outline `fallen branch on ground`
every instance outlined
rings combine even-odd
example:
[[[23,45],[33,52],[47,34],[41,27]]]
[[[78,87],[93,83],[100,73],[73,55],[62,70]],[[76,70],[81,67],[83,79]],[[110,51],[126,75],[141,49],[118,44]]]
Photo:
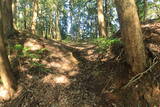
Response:
[[[122,87],[122,89],[126,89],[128,87],[132,85],[130,84],[132,84],[138,80],[142,77],[144,77],[142,76],[150,71],[153,71],[151,70],[157,63],[158,65],[159,61],[157,61],[151,65],[147,70],[143,72],[138,74],[135,76],[130,80],[129,81],[126,85]]]

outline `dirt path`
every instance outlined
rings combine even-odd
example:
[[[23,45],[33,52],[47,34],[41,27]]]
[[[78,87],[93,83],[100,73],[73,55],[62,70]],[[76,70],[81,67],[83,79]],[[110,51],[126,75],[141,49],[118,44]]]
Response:
[[[96,95],[99,90],[95,90],[95,85],[93,85],[94,83],[93,84],[94,79],[91,72],[95,67],[96,61],[87,56],[91,56],[92,50],[90,49],[94,48],[94,46],[85,44],[81,47],[76,46],[72,45],[68,45],[68,46],[58,42],[50,40],[34,40],[32,41],[36,41],[42,45],[48,50],[45,54],[44,53],[39,61],[40,63],[45,65],[45,69],[41,70],[38,68],[31,67],[30,63],[26,64],[26,63],[28,59],[24,60],[21,66],[21,68],[23,68],[20,73],[19,87],[18,91],[16,95],[13,99],[8,102],[2,102],[1,104],[5,106],[12,107],[99,107],[98,103],[99,103],[100,99]],[[88,51],[88,54],[84,53]],[[44,71],[42,71],[46,69],[48,70]],[[90,58],[90,60],[88,59],[86,58]]]

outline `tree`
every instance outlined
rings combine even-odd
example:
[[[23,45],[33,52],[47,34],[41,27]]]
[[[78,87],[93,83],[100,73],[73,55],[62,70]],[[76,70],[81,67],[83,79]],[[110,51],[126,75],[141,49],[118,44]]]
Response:
[[[144,14],[143,21],[144,22],[145,22],[147,13],[147,0],[143,0],[143,6],[144,4],[143,9]]]
[[[141,22],[145,22],[147,14],[148,8],[148,4],[147,0],[135,0],[137,6],[137,10],[139,18]]]
[[[106,24],[103,12],[103,0],[97,0],[98,14],[98,21],[99,31],[99,35],[102,37],[106,37],[107,36],[106,29],[107,31],[106,27]]]
[[[13,26],[13,22],[12,7],[12,0],[1,0],[2,6],[2,11],[3,17],[2,15],[3,19],[3,30],[5,37],[10,37],[8,36],[14,35],[12,34],[16,31],[15,30]]]
[[[59,10],[57,8],[56,15],[56,23],[55,21],[56,29],[55,27],[56,31],[56,40],[61,40],[62,36],[61,38],[61,34],[59,26],[59,17],[60,19],[59,14]]]
[[[31,26],[31,30],[33,34],[35,34],[36,26],[36,21],[37,17],[38,13],[37,15],[38,11],[38,0],[34,0],[33,5],[33,13],[32,20],[31,24],[32,22]]]
[[[14,28],[17,28],[17,24],[16,26],[17,22],[17,16],[16,18],[17,12],[17,6],[19,1],[17,0],[13,0],[12,3],[13,1],[12,5],[12,9],[13,17],[13,22]]]
[[[11,72],[11,68],[7,54],[4,44],[3,35],[3,29],[2,31],[3,27],[3,23],[2,25],[3,19],[2,21],[3,17],[2,16],[6,15],[1,13],[3,13],[2,11],[2,7],[1,9],[2,4],[1,3],[3,2],[0,2],[0,75],[2,82],[4,86],[8,91],[11,96],[13,95],[16,85],[15,79],[14,78]]]
[[[145,66],[146,62],[145,52],[143,42],[142,33],[140,25],[140,23],[137,12],[135,2],[135,0],[115,0],[115,2],[117,9],[119,17],[121,29],[121,32],[123,39],[125,47],[125,51],[127,55],[128,63],[130,64],[132,72],[136,73],[141,72],[143,71]]]

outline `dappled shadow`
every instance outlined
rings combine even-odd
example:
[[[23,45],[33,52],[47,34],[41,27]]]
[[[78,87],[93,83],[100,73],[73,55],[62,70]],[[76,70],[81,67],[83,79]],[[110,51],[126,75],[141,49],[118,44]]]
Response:
[[[60,42],[52,40],[46,40],[41,38],[39,39],[37,38],[27,37],[22,44],[23,44],[27,41],[31,47],[37,46],[41,47],[36,50],[28,50],[33,54],[40,56],[31,58],[29,57],[24,57],[18,60],[20,64],[20,69],[19,89],[17,93],[13,99],[8,102],[3,102],[2,104],[9,107],[12,105],[16,107],[25,107],[23,106],[32,107],[49,107],[53,106],[66,107],[80,107],[78,106],[87,107],[100,107],[98,106],[107,107],[113,107],[112,103],[120,106],[122,106],[126,100],[124,100],[126,94],[126,92],[122,92],[121,88],[128,82],[129,78],[129,65],[127,65],[125,58],[125,54],[120,54],[110,55],[113,53],[106,53],[106,58],[102,60],[97,54],[95,51],[95,45],[90,45],[84,44],[81,48],[80,44],[76,45],[64,44]],[[131,93],[131,90],[124,90],[128,92],[127,93]],[[35,44],[31,46],[31,41]],[[43,53],[39,50],[44,50]],[[131,103],[130,101],[126,103]],[[36,53],[40,51],[40,53]],[[132,101],[132,99],[129,100]]]
[[[25,106],[32,107],[32,106],[36,107],[46,106],[44,107],[49,107],[52,105],[57,105],[63,107],[67,107],[84,106],[88,106],[92,107],[96,105],[96,98],[95,93],[94,93],[87,89],[88,84],[87,86],[86,82],[90,78],[86,78],[85,75],[88,76],[87,72],[85,73],[86,68],[82,68],[83,67],[82,63],[86,62],[85,64],[89,62],[84,58],[85,59],[81,58],[80,57],[79,51],[76,56],[74,55],[77,53],[72,52],[72,51],[76,51],[74,49],[71,51],[71,47],[70,49],[63,45],[57,42],[49,40],[38,39],[29,37],[24,40],[21,44],[25,47],[25,45],[23,45],[27,41],[31,47],[31,48],[34,47],[34,50],[27,50],[33,54],[40,50],[44,48],[46,48],[46,50],[38,55],[40,57],[35,57],[31,58],[27,56],[28,57],[23,57],[18,59],[19,63],[20,63],[19,68],[20,72],[19,87],[17,92],[15,96],[12,100],[5,102],[0,103],[2,104],[6,107],[10,107],[12,105],[16,107],[21,107]],[[41,48],[35,50],[35,45],[40,45]],[[31,41],[34,41],[34,45],[31,45]]]
[[[25,57],[20,59],[20,75],[19,84],[22,88],[18,91],[16,96],[9,102],[3,104],[9,105],[16,105],[16,107],[30,106],[34,105],[38,107],[44,106],[57,105],[64,107],[69,106],[67,107],[84,106],[91,107],[95,106],[104,105],[105,107],[106,103],[109,107],[109,102],[103,102],[101,96],[101,92],[105,85],[104,81],[107,81],[109,73],[111,73],[111,69],[107,63],[105,68],[104,66],[105,62],[101,62],[101,61],[95,58],[89,58],[88,56],[94,55],[94,50],[95,46],[91,46],[86,44],[82,47],[74,45],[66,45],[60,42],[49,40],[40,39],[27,37],[21,44],[25,44],[24,46],[29,46],[35,48],[28,51],[33,54],[44,48],[47,50],[37,55],[40,57],[33,58]],[[101,78],[97,78],[102,74]],[[37,45],[38,49],[35,49]],[[88,51],[93,50],[90,52]]]
[[[116,61],[115,58],[119,56],[116,56],[112,57],[112,55],[109,55],[105,61],[103,61],[97,58],[95,53],[95,46],[88,47],[82,48],[84,49],[80,48],[79,49],[80,45],[77,49],[77,45],[67,45],[60,42],[54,41],[55,42],[62,45],[58,45],[58,46],[63,47],[68,50],[72,52],[73,56],[79,61],[78,66],[80,74],[76,77],[77,79],[78,80],[71,84],[76,84],[83,83],[81,87],[86,90],[93,93],[94,93],[95,97],[96,95],[95,102],[97,104],[105,107],[113,106],[111,103],[116,102],[114,101],[120,102],[121,99],[117,96],[116,98],[114,94],[112,94],[113,89],[114,90],[118,90],[128,82],[129,72],[128,70],[129,68],[128,64],[124,61],[120,61],[123,60],[125,60],[123,58],[119,61]],[[93,54],[96,58],[95,59],[93,58],[87,57],[90,56]],[[104,94],[108,96],[107,98],[103,97]],[[92,54],[87,52],[91,50],[92,50]],[[102,91],[107,90],[108,90],[108,93]],[[109,84],[107,83],[110,82]]]

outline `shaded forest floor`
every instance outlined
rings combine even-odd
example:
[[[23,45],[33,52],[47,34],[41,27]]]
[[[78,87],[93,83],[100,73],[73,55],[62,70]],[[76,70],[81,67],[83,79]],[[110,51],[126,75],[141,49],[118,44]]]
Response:
[[[27,33],[20,33],[18,37],[14,37],[10,39],[11,51],[8,53],[11,53],[10,57],[14,70],[15,75],[18,80],[18,87],[15,97],[7,101],[0,98],[0,106],[11,107],[114,107],[118,106],[119,107],[138,106],[143,107],[156,105],[160,105],[160,89],[159,85],[160,81],[159,78],[160,64],[158,63],[146,74],[126,89],[122,89],[123,86],[126,85],[133,75],[129,73],[129,66],[126,62],[126,57],[124,53],[123,46],[116,44],[110,47],[105,54],[100,54],[96,52],[96,46],[92,44],[86,42],[78,44],[72,43],[68,43],[66,44],[52,40],[46,40],[42,38],[37,37]],[[155,60],[159,62],[160,56],[159,57],[160,51],[160,27],[159,23],[150,24],[142,26],[144,36],[145,34],[144,40],[148,57],[149,66],[153,65]],[[119,37],[120,31],[114,37]],[[16,49],[16,51],[12,51],[12,48]],[[14,46],[17,44],[21,44],[22,45]],[[19,70],[19,76],[17,74]]]
[[[98,80],[94,77],[106,71],[102,68],[101,60],[97,61],[98,57],[98,54],[94,53],[95,49],[94,50],[95,46],[90,44],[85,43],[79,44],[65,44],[52,40],[40,39],[36,37],[31,37],[28,33],[28,35],[21,33],[18,38],[12,38],[10,42],[14,46],[18,45],[17,47],[23,46],[22,50],[17,49],[17,51],[12,53],[10,57],[12,60],[12,64],[14,69],[14,73],[17,74],[17,71],[19,71],[19,75],[15,75],[18,79],[18,90],[14,98],[7,101],[2,101],[1,105],[7,107],[5,106],[11,107],[9,106],[18,107],[52,107],[96,107],[104,103],[100,103],[101,99],[99,95],[101,92],[103,87],[99,87],[101,83],[100,81],[105,81],[107,77],[102,78],[105,80],[96,81]],[[29,55],[24,55],[25,48],[28,51],[25,53]],[[17,56],[22,52],[24,54],[21,56]]]

